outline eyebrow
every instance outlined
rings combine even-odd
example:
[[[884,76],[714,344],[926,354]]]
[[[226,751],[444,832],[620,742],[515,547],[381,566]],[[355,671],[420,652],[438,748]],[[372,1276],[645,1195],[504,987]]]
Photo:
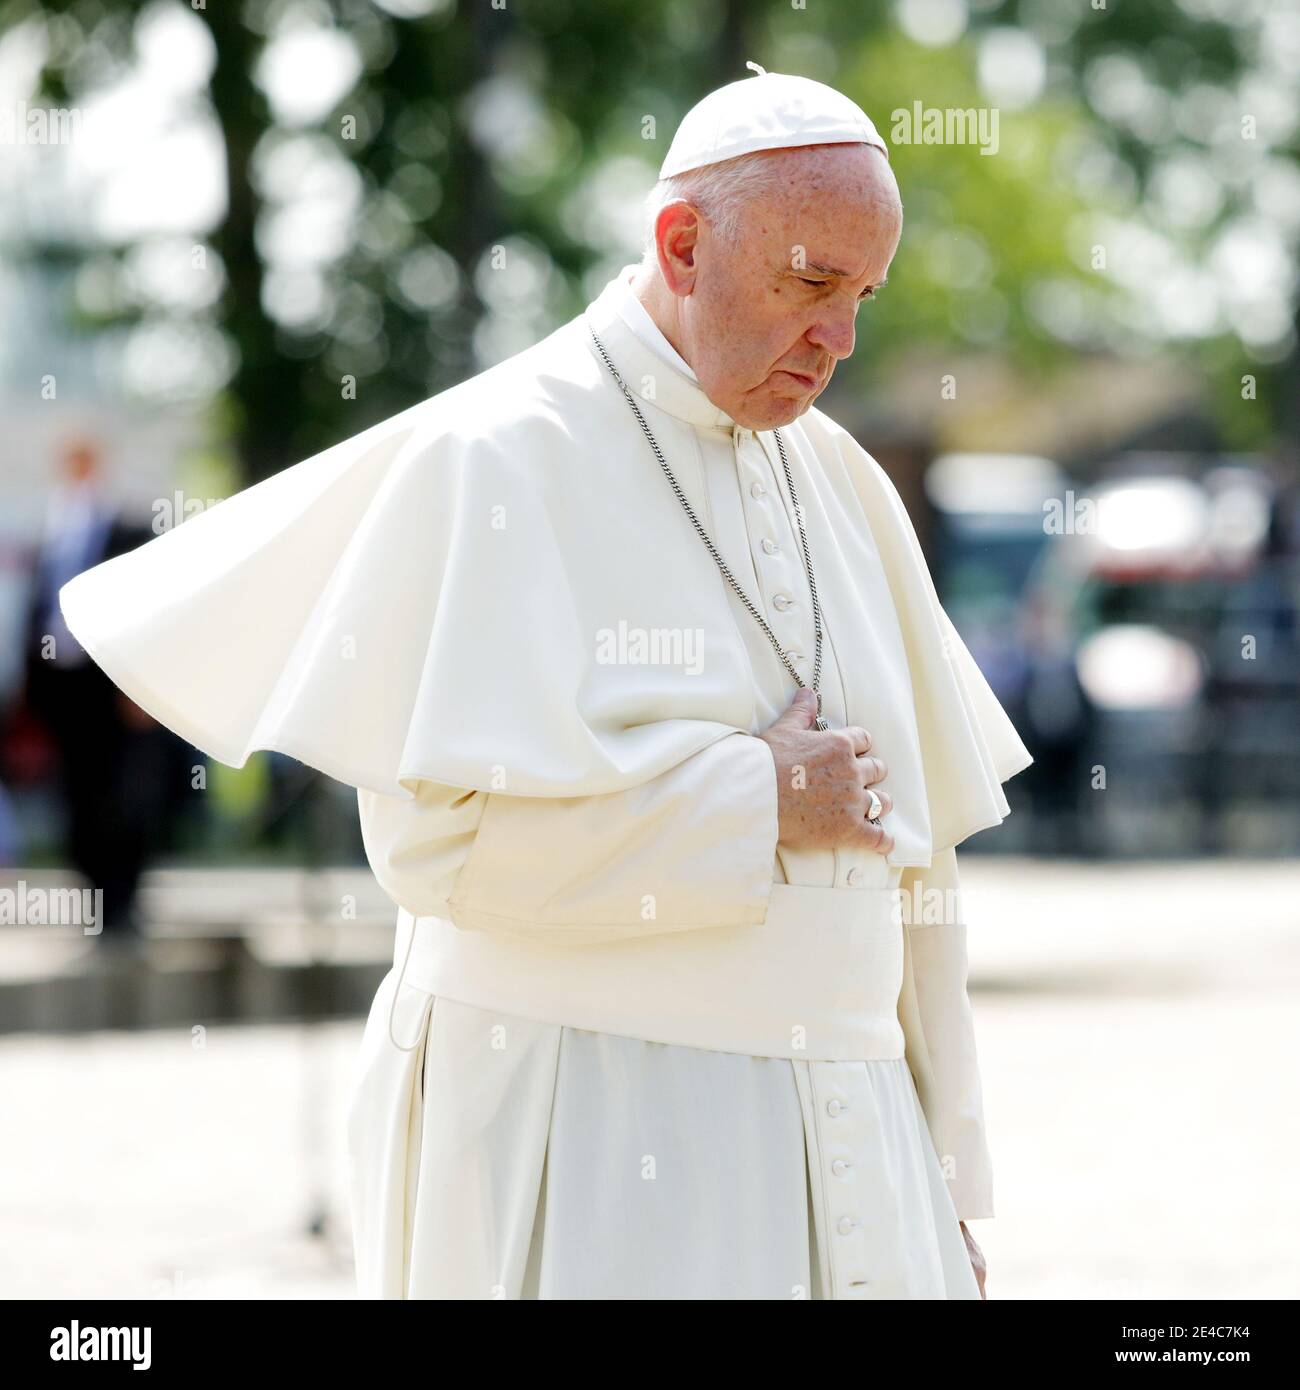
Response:
[[[850,278],[849,273],[817,262],[807,261],[804,268],[813,270],[820,273],[841,278]],[[875,285],[868,288],[878,288],[888,282],[885,276]]]

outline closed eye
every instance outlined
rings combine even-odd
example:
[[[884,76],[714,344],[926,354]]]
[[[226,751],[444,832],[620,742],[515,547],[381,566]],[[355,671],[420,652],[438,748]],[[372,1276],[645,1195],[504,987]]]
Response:
[[[802,283],[816,287],[825,286],[828,282],[808,279],[804,277],[799,277]],[[874,293],[876,287],[868,287],[857,297],[861,300],[873,297]]]

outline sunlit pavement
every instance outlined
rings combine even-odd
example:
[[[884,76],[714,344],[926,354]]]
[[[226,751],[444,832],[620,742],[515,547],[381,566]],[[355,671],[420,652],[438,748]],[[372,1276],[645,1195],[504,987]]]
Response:
[[[1289,1163],[1300,1148],[1295,1076],[1300,1052],[1300,868],[1274,863],[1115,867],[968,858],[963,861],[975,1011],[995,1176],[996,1219],[971,1223],[988,1259],[991,1298],[1296,1297],[1300,1292],[1300,1201]],[[351,1298],[344,1117],[362,1020],[304,1027],[294,1025],[0,1037],[0,1296]]]
[[[995,1176],[995,1219],[971,1223],[989,1261],[990,1298],[1295,1297],[1300,1294],[1300,1199],[1291,1166],[1300,1143],[1296,1075],[1300,1049],[1300,867],[1278,863],[1079,868],[970,859],[965,874],[976,1023]]]

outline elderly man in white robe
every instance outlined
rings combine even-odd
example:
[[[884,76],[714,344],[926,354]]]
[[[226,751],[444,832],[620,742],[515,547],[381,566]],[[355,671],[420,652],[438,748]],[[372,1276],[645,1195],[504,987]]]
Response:
[[[532,348],[272,478],[64,587],[64,615],[80,641],[138,704],[212,756],[239,767],[255,748],[277,748],[356,787],[368,862],[398,909],[394,964],[377,991],[359,1057],[348,1121],[358,1291],[372,1298],[779,1299],[981,1298],[984,1261],[965,1223],[994,1214],[954,846],[1008,814],[1001,784],[1030,759],[939,603],[899,496],[874,459],[813,404],[854,344],[857,312],[883,286],[903,225],[886,146],[858,106],[825,85],[760,70],[707,96],[682,122],[651,196],[646,257],[617,275],[585,311]]]

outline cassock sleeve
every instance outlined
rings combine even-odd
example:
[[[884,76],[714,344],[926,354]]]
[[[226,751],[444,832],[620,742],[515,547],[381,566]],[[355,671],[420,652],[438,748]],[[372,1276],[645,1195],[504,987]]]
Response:
[[[363,838],[373,872],[394,903],[416,916],[442,916],[464,929],[583,941],[764,921],[772,884],[778,827],[775,765],[767,745],[751,735],[735,732],[639,785],[620,792],[561,798],[524,797],[420,783],[412,801],[363,789],[357,793]]]
[[[905,1054],[959,1220],[970,1220],[994,1216],[991,1161],[987,1145],[973,1015],[967,988],[968,969],[966,927],[962,911],[955,849],[936,851],[930,868],[905,869],[902,878],[905,930],[904,979],[899,1001],[899,1019],[905,1035]]]

